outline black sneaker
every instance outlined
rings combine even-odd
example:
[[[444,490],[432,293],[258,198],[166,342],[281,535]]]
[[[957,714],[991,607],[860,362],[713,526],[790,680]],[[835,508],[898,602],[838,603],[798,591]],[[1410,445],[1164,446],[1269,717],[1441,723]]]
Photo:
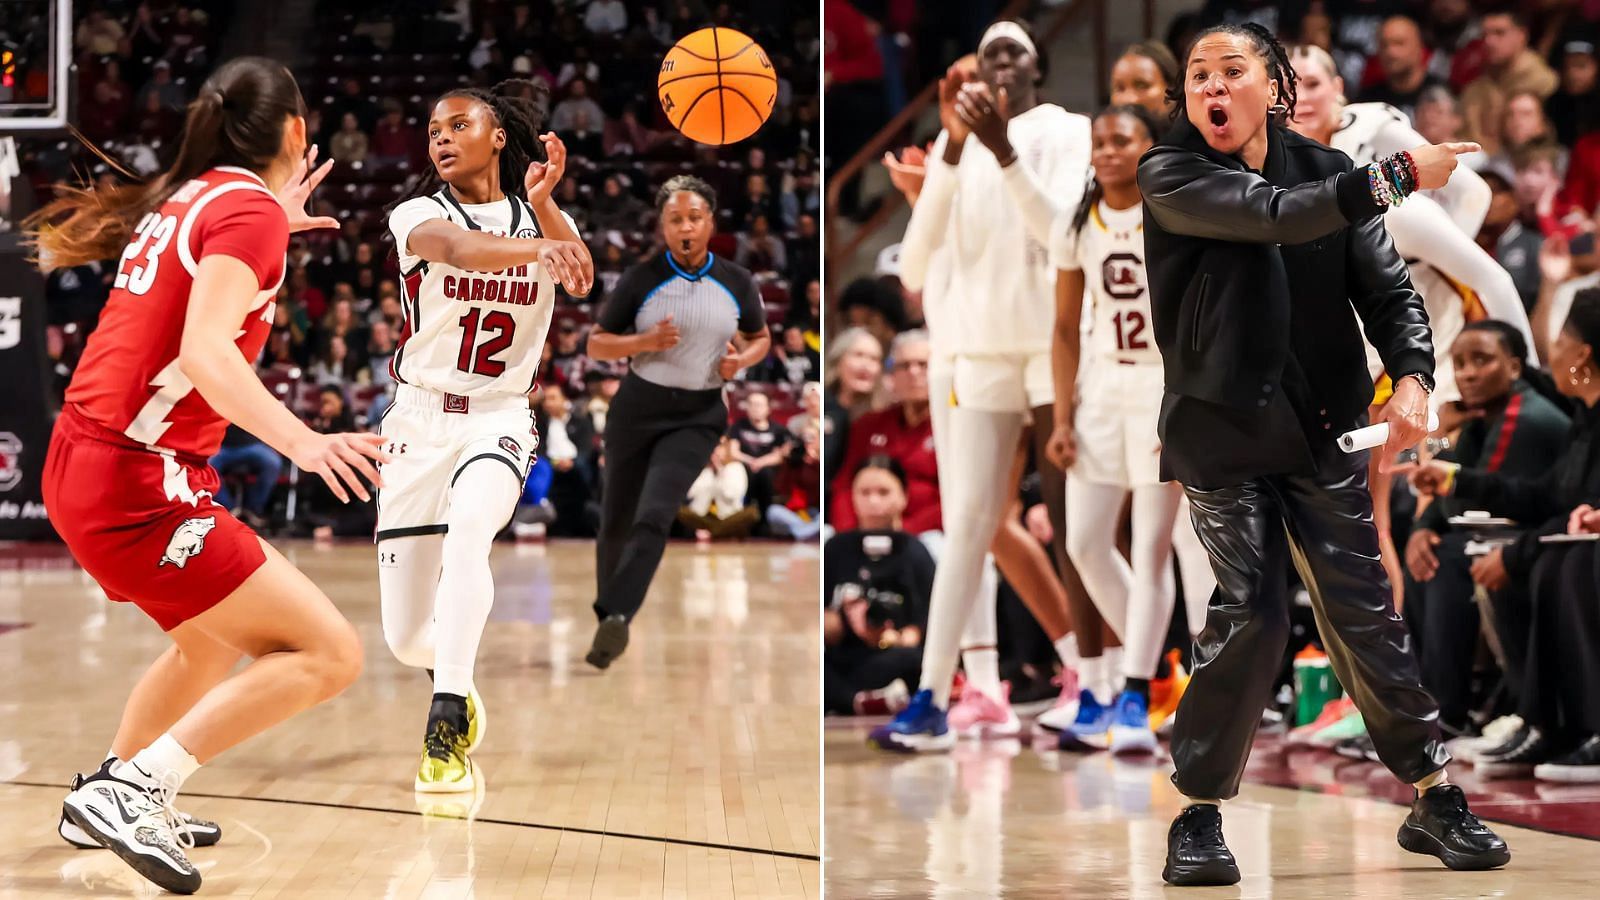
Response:
[[[1589,738],[1572,751],[1534,768],[1534,777],[1544,781],[1571,783],[1600,783],[1600,734]]]
[[[1510,753],[1526,741],[1533,730],[1532,726],[1523,723],[1507,737],[1497,743],[1485,748],[1481,748],[1476,751],[1474,759],[1479,760],[1487,759]]]
[[[1511,741],[1491,753],[1481,755],[1475,765],[1475,773],[1482,779],[1529,777],[1538,765],[1552,761],[1565,748],[1557,746],[1555,740],[1535,726],[1519,731],[1520,741]]]
[[[1415,799],[1411,812],[1400,828],[1397,837],[1399,845],[1408,851],[1438,857],[1452,870],[1481,870],[1502,867],[1510,861],[1510,852],[1505,842],[1479,821],[1468,808],[1463,791],[1457,785],[1445,783],[1430,789]]]
[[[1240,874],[1235,860],[1224,841],[1219,807],[1209,804],[1196,804],[1185,808],[1173,822],[1169,830],[1167,861],[1162,873],[1163,881],[1176,886],[1210,886],[1231,885],[1239,882]]]
[[[1334,746],[1335,753],[1340,756],[1351,759],[1375,762],[1379,761],[1373,741],[1368,733],[1345,739]]]
[[[601,619],[586,659],[589,664],[603,670],[607,668],[624,652],[629,640],[629,623],[627,618],[620,614],[610,614]]]

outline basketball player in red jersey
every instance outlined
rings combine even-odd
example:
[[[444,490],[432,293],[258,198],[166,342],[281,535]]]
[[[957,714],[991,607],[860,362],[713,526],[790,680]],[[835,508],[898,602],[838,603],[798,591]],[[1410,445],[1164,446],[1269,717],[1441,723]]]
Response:
[[[312,582],[213,499],[219,475],[206,464],[232,421],[326,482],[340,499],[370,496],[362,481],[379,482],[373,461],[384,461],[377,434],[315,434],[261,384],[251,367],[269,335],[289,232],[339,224],[303,213],[305,199],[332,163],[309,177],[303,99],[288,69],[264,58],[246,57],[224,64],[203,84],[188,110],[181,146],[171,168],[148,184],[66,193],[30,221],[40,259],[55,267],[121,255],[112,292],[66,396],[45,463],[44,496],[51,521],[78,560],[113,600],[132,602],[155,620],[174,642],[133,687],[107,761],[66,797],[64,837],[85,837],[110,849],[146,878],[172,892],[193,893],[202,879],[183,851],[217,829],[198,828],[172,806],[183,780],[222,751],[344,690],[360,672],[362,653],[356,632]],[[240,673],[228,677],[241,655],[253,659]]]

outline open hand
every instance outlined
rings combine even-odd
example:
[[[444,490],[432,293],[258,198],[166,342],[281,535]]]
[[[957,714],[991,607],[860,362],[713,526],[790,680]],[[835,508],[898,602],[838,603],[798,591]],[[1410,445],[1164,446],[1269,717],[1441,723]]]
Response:
[[[334,161],[330,159],[314,170],[310,171],[318,155],[318,148],[313,144],[305,157],[297,165],[276,196],[288,219],[289,233],[293,233],[320,228],[340,228],[339,219],[326,216],[311,216],[306,209],[311,194],[331,170]]]
[[[573,295],[585,296],[592,286],[593,276],[592,262],[576,242],[550,240],[539,252],[538,263],[557,282],[561,284]]]
[[[926,152],[913,144],[903,149],[897,159],[893,151],[886,151],[882,161],[888,172],[893,186],[902,193],[909,204],[914,205],[921,192],[926,174]]]
[[[308,429],[301,441],[286,454],[301,471],[315,474],[322,478],[339,502],[349,502],[351,492],[364,502],[371,498],[361,478],[377,487],[382,488],[381,477],[372,462],[385,463],[391,458],[380,449],[384,441],[382,435],[370,433],[319,434]]]
[[[545,163],[531,162],[525,175],[524,184],[530,206],[536,207],[549,200],[564,174],[567,157],[567,152],[563,142],[552,132],[547,132],[539,138],[545,147],[547,159]]]

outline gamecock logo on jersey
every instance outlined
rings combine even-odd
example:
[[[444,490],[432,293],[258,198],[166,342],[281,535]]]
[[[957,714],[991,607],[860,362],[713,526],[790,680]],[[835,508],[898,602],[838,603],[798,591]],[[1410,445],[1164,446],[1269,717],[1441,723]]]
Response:
[[[23,476],[21,457],[23,443],[12,432],[0,432],[0,491],[10,491],[19,485]]]
[[[1124,300],[1137,299],[1145,293],[1145,287],[1141,278],[1143,267],[1142,261],[1137,255],[1130,253],[1113,253],[1106,257],[1102,266],[1102,277],[1106,292],[1115,299]]]
[[[181,568],[185,568],[188,560],[202,552],[206,535],[215,527],[216,521],[214,516],[185,519],[175,530],[158,565],[170,564]]]

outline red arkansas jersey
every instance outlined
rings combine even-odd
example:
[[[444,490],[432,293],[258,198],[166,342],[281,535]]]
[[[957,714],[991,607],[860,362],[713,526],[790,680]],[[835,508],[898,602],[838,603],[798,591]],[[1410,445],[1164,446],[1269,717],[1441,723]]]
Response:
[[[259,292],[235,339],[240,352],[252,365],[259,356],[271,330],[277,291],[284,277],[288,227],[284,210],[259,177],[246,169],[224,166],[213,169],[181,186],[160,208],[144,216],[120,259],[112,291],[64,398],[84,416],[127,438],[133,445],[205,459],[217,452],[227,425],[179,370],[178,356],[191,290],[200,259],[217,254],[233,257],[247,264],[258,278]]]

